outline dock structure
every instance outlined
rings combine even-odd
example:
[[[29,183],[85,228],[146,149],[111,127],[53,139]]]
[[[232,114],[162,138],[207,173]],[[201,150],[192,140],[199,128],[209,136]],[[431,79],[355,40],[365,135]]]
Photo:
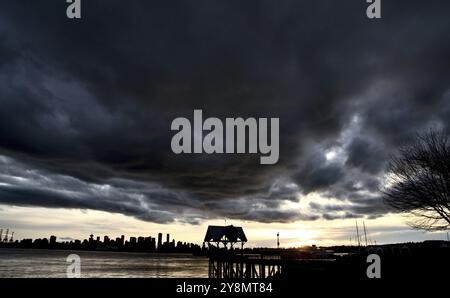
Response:
[[[256,278],[260,279],[265,278],[273,278],[281,275],[282,267],[282,261],[279,256],[253,255],[239,255],[214,253],[209,256],[209,278],[241,279],[252,278]]]
[[[230,225],[228,226],[209,226],[204,239],[204,243],[208,246],[209,254],[209,278],[216,278],[238,279],[247,278],[269,278],[281,275],[282,265],[281,260],[279,255],[257,254],[242,254],[243,247],[247,240],[246,236],[242,228]],[[240,244],[240,251],[235,250],[236,244]]]

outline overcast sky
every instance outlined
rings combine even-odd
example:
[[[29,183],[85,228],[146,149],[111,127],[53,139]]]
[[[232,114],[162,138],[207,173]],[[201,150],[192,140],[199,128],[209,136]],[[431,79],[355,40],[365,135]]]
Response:
[[[300,222],[313,228],[315,222],[326,225],[355,218],[379,221],[393,216],[381,200],[379,190],[383,185],[386,162],[401,146],[413,140],[415,134],[431,127],[448,128],[450,117],[450,1],[382,1],[382,20],[369,20],[366,16],[366,1],[272,1],[102,1],[96,0],[82,1],[82,20],[68,20],[65,15],[66,1],[9,1],[0,2],[0,202],[2,227],[28,231],[42,219],[43,209],[56,217],[59,212],[82,210],[125,216],[134,222],[176,228],[202,225],[223,219],[255,225],[293,225]],[[280,119],[280,161],[274,165],[260,165],[258,155],[238,155],[174,154],[171,150],[171,121],[178,116],[192,118],[194,109],[202,109],[205,117],[276,117]],[[16,206],[24,207],[39,218],[34,220],[14,217]],[[78,235],[80,230],[75,227],[63,233]],[[76,212],[85,221],[85,212]]]

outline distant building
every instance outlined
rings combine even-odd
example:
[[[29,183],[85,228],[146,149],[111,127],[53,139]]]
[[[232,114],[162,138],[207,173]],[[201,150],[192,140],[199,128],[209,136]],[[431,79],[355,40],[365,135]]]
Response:
[[[158,249],[159,251],[162,247],[162,233],[158,233]]]
[[[200,246],[193,244],[184,243],[180,241],[176,242],[176,239],[170,239],[170,235],[167,233],[167,239],[169,242],[162,243],[163,234],[159,233],[158,235],[159,249],[156,245],[156,238],[149,236],[130,237],[129,240],[124,242],[124,236],[111,239],[107,235],[103,236],[103,242],[101,241],[102,237],[91,235],[86,239],[82,240],[61,241],[57,243],[57,237],[52,234],[49,238],[37,239],[26,239],[4,242],[0,242],[0,247],[49,249],[57,249],[96,250],[111,250],[137,252],[135,251],[149,252],[153,252],[157,251],[171,253],[177,252],[184,253],[188,252],[197,253],[201,252]]]
[[[52,235],[51,237],[50,235],[50,245],[55,245],[56,243],[56,236]]]
[[[167,233],[166,238],[166,243],[169,244],[170,242],[170,235],[171,234]]]
[[[154,251],[156,250],[156,240],[155,238],[151,238],[151,240],[150,249]]]

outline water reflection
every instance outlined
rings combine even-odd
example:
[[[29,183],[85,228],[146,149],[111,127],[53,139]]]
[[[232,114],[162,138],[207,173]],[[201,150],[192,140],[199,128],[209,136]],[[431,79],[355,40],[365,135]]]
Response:
[[[208,260],[204,257],[197,257],[187,254],[167,254],[145,253],[98,252],[76,251],[39,250],[25,249],[0,249],[0,277],[51,277],[62,278],[66,277],[66,272],[67,266],[66,259],[68,255],[73,253],[78,254],[81,258],[81,277],[89,278],[116,277],[120,278],[125,277],[141,278],[158,277],[185,278],[194,277],[208,277]]]

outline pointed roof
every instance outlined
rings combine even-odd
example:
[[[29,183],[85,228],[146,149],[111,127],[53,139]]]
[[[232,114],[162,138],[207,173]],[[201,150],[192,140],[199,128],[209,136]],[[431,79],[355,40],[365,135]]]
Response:
[[[247,239],[243,230],[242,227],[236,227],[232,225],[228,225],[230,226],[208,226],[208,227],[204,240],[206,242],[218,242],[223,241],[223,237],[225,236],[228,241],[233,242],[239,242],[237,241],[247,242]]]

